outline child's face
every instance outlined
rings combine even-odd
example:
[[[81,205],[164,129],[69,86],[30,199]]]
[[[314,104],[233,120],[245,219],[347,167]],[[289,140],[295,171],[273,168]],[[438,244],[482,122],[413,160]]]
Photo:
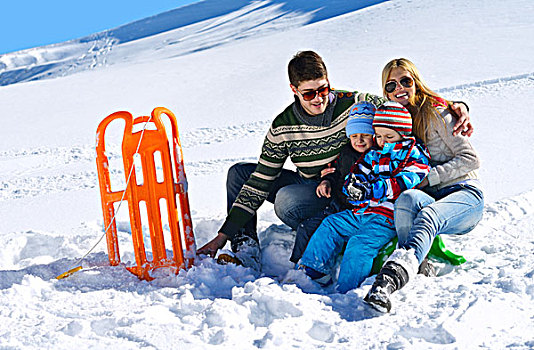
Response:
[[[355,150],[358,152],[363,153],[369,149],[370,149],[373,143],[373,135],[369,134],[361,133],[356,133],[358,134],[354,134],[350,135],[350,141],[353,148]]]
[[[375,132],[375,138],[377,143],[380,148],[383,148],[385,143],[392,143],[397,142],[402,140],[402,136],[396,131],[390,128],[384,127],[378,127],[378,126],[374,128]]]

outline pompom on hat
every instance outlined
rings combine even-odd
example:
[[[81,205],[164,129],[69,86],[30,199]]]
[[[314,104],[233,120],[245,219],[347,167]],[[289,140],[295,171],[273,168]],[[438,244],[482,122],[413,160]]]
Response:
[[[375,116],[375,106],[369,102],[363,101],[355,104],[350,110],[349,115],[346,126],[346,134],[348,138],[351,135],[360,133],[374,135],[373,123],[373,119]]]
[[[398,132],[402,137],[411,136],[412,130],[412,119],[409,111],[399,103],[391,101],[387,101],[376,110],[373,122],[373,127],[384,127],[392,129]]]

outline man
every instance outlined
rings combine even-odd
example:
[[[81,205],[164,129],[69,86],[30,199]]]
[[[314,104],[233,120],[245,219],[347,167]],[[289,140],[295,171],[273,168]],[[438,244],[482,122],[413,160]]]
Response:
[[[342,148],[348,141],[344,130],[351,106],[356,102],[366,100],[378,106],[384,102],[384,98],[364,93],[331,90],[326,67],[321,57],[313,51],[303,51],[297,53],[288,64],[290,87],[295,96],[295,101],[274,119],[264,141],[259,159],[257,164],[245,163],[237,163],[229,169],[227,180],[227,203],[228,215],[217,236],[198,250],[197,254],[206,254],[214,257],[229,239],[234,256],[224,255],[219,256],[219,261],[232,262],[260,270],[260,252],[256,229],[256,211],[266,199],[273,204],[276,215],[286,224],[295,230],[301,223],[325,209],[329,202],[328,198],[316,196],[316,188],[319,182],[321,170],[336,158]],[[461,103],[456,109],[461,111],[457,131],[467,128],[466,133],[472,133],[466,109]],[[297,172],[282,168],[288,157],[297,168]]]

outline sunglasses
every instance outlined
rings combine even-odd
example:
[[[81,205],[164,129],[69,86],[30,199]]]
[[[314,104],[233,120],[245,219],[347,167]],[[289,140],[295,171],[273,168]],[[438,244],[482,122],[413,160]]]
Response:
[[[324,97],[328,95],[330,91],[330,87],[331,86],[327,85],[316,90],[308,91],[303,93],[299,90],[297,88],[297,90],[301,95],[302,96],[304,101],[309,101],[313,100],[318,94],[320,97]]]
[[[399,82],[403,87],[408,88],[412,87],[414,82],[412,78],[408,77],[402,77]],[[397,86],[397,82],[395,81],[390,81],[385,84],[384,88],[387,93],[391,93],[395,90]]]

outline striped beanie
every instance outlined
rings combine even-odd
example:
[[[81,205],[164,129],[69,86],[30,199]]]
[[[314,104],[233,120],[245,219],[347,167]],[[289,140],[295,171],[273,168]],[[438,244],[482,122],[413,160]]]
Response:
[[[386,127],[395,130],[402,136],[410,136],[412,132],[412,119],[408,110],[399,103],[391,101],[387,101],[376,110],[373,122],[373,127]]]
[[[350,137],[350,135],[360,133],[374,135],[374,130],[372,126],[375,113],[375,106],[369,102],[363,101],[355,104],[353,106],[350,110],[349,115],[347,122],[346,129],[345,128],[347,137]]]

